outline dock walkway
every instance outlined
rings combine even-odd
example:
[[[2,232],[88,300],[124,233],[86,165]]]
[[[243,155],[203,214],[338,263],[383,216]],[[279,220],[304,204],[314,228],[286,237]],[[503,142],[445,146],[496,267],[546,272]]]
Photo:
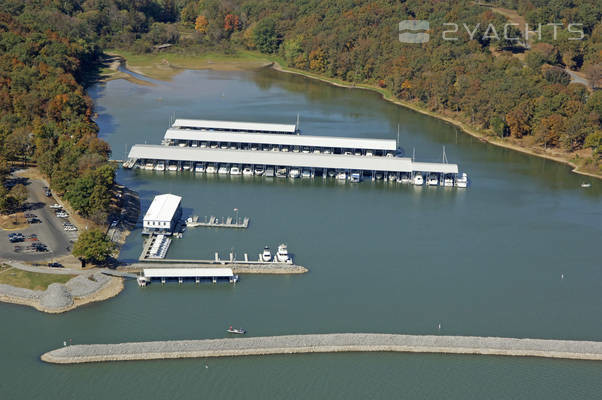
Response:
[[[242,221],[236,221],[231,217],[227,217],[224,222],[224,218],[220,219],[212,215],[208,220],[206,216],[204,221],[199,221],[195,218],[186,221],[186,227],[208,227],[231,228],[240,228],[244,229],[248,228],[249,223],[250,219],[248,217],[244,217]]]
[[[347,352],[396,352],[470,354],[512,356],[523,356],[553,358],[587,360],[602,360],[602,342],[559,340],[482,337],[385,334],[342,333],[344,334],[318,334],[222,339],[138,342],[115,344],[99,344],[67,346],[43,354],[41,358],[44,362],[63,364],[110,361],[168,359],[285,354]]]

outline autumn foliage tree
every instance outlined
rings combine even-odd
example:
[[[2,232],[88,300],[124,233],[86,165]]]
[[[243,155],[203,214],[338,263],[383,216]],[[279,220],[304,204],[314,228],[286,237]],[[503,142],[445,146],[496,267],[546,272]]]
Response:
[[[209,24],[207,19],[204,15],[200,15],[196,18],[195,25],[195,30],[200,33],[202,34],[206,34],[207,32],[207,28]]]
[[[224,30],[229,33],[240,30],[241,26],[240,20],[238,16],[233,14],[227,14],[224,18]]]

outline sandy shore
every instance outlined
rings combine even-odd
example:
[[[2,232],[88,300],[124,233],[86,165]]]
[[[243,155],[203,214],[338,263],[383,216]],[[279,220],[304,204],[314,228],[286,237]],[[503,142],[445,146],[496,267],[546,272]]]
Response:
[[[584,360],[602,360],[602,342],[488,337],[449,336],[386,334],[343,333],[339,334],[313,334],[263,337],[143,342],[112,344],[97,344],[69,346],[50,351],[41,356],[42,360],[49,363],[66,364],[111,361],[146,360],[188,358],[222,357],[262,355],[347,352],[395,352],[519,356]]]

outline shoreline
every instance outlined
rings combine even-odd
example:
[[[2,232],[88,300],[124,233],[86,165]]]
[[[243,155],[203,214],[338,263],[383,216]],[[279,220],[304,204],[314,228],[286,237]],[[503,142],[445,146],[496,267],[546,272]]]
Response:
[[[379,93],[383,100],[387,101],[448,123],[483,142],[496,146],[561,163],[571,167],[571,172],[584,176],[588,176],[593,178],[602,179],[602,172],[595,172],[584,170],[567,156],[556,154],[546,154],[545,151],[507,142],[487,135],[453,117],[430,111],[416,104],[395,98],[384,90],[375,86],[367,84],[353,84],[341,80],[329,78],[309,72],[283,66],[272,58],[262,55],[261,56],[248,52],[256,56],[255,60],[259,59],[270,60],[269,64],[254,63],[250,60],[244,60],[233,56],[228,60],[226,56],[219,62],[214,63],[205,59],[206,64],[201,66],[175,66],[174,70],[197,69],[229,70],[224,65],[238,63],[254,64],[254,68],[264,68],[268,67],[280,72],[294,74],[344,88],[369,90]],[[130,65],[127,61],[127,57],[117,52],[106,53],[114,57],[120,57],[124,62],[124,67],[134,73],[153,79],[162,79],[148,74],[135,65]],[[137,79],[131,76],[132,79]]]
[[[332,334],[310,334],[239,338],[139,342],[112,344],[87,344],[63,347],[44,353],[40,357],[43,362],[58,364],[72,364],[96,362],[221,357],[258,356],[280,354],[334,353],[347,352],[387,352],[486,355],[549,358],[579,360],[602,361],[602,342],[542,339],[458,336],[413,335],[367,333],[336,333]]]

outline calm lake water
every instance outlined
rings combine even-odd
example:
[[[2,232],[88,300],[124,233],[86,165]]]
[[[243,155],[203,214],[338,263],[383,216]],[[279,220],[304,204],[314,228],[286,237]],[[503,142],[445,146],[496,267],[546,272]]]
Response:
[[[175,174],[119,170],[118,180],[140,192],[143,211],[156,194],[168,192],[183,196],[184,214],[228,216],[237,208],[252,221],[247,231],[192,229],[173,244],[167,257],[207,258],[232,251],[254,257],[264,245],[288,244],[298,263],[311,269],[303,276],[243,276],[238,285],[155,285],[142,289],[131,281],[117,298],[61,315],[46,315],[24,307],[0,303],[1,335],[0,394],[4,398],[198,398],[227,399],[308,398],[583,399],[598,398],[602,392],[602,363],[475,356],[391,354],[336,354],[215,359],[191,360],[118,363],[56,367],[39,362],[38,356],[72,338],[74,343],[99,343],[142,340],[207,338],[223,337],[227,325],[245,327],[251,335],[342,332],[371,332],[467,335],[602,340],[602,264],[599,253],[602,236],[602,184],[571,173],[567,166],[484,144],[442,122],[387,103],[374,93],[340,88],[269,70],[256,72],[183,71],[172,82],[157,82],[155,86],[139,86],[120,79],[92,87],[102,137],[111,144],[114,159],[122,159],[133,143],[159,144],[171,117],[294,123],[298,112],[305,134],[384,138],[395,138],[400,123],[400,142],[408,155],[415,148],[417,161],[438,161],[445,145],[448,158],[472,177],[471,189],[421,188],[383,183],[339,184],[330,180],[301,181],[207,177],[187,173]],[[141,249],[141,235],[135,230],[120,255],[125,260],[136,260]],[[582,181],[593,181],[590,189],[579,188]]]

